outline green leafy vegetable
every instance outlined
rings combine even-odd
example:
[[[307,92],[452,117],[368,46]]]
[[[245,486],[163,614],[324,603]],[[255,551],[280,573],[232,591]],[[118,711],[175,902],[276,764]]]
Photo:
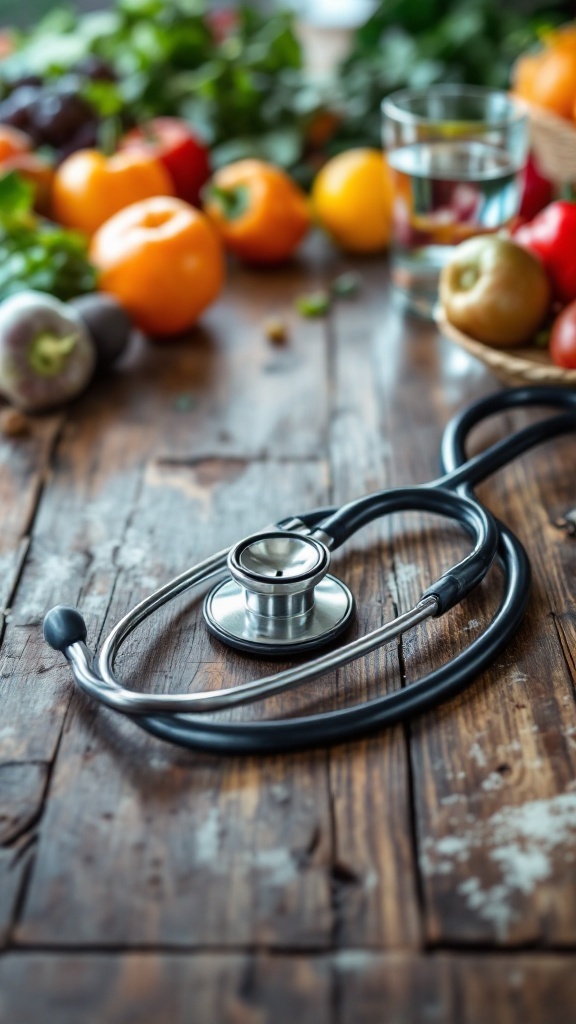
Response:
[[[96,289],[96,271],[87,259],[87,244],[84,236],[38,218],[32,213],[33,187],[14,171],[0,179],[0,301],[20,291],[33,290],[47,292],[64,301]]]

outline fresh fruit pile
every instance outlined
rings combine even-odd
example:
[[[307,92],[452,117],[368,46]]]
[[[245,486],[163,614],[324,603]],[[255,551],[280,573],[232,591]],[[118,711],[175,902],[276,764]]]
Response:
[[[0,121],[22,128],[40,144],[51,146],[59,158],[78,148],[95,145],[95,138],[171,115],[191,123],[210,148],[214,168],[251,156],[288,168],[301,184],[309,185],[319,161],[344,149],[380,145],[380,102],[385,95],[401,87],[426,87],[435,82],[458,82],[507,88],[513,60],[574,13],[568,0],[532,0],[529,16],[497,0],[380,0],[369,19],[355,33],[350,54],[329,83],[305,72],[293,14],[241,5],[214,11],[206,0],[116,0],[114,8],[80,16],[57,8],[26,34],[4,33],[0,55],[11,48],[0,69]]]
[[[519,227],[511,238],[495,235],[476,237],[458,246],[443,269],[440,281],[440,300],[448,321],[469,336],[494,347],[503,348],[530,344],[549,345],[550,358],[555,365],[568,369],[576,369],[576,202],[558,201],[550,204],[531,221]]]
[[[390,241],[393,186],[373,123],[382,95],[400,85],[425,85],[436,79],[504,84],[513,58],[533,39],[538,28],[555,24],[554,14],[529,22],[502,13],[496,0],[451,0],[432,16],[417,0],[381,4],[360,31],[337,83],[320,86],[305,73],[291,14],[262,15],[249,6],[214,13],[199,0],[117,0],[114,10],[81,16],[56,10],[32,32],[0,34],[0,303],[0,391],[22,411],[49,409],[81,392],[96,367],[112,363],[124,350],[132,325],[159,339],[189,330],[223,289],[226,253],[257,267],[289,260],[315,222],[344,250],[356,253],[382,252]],[[468,298],[453,298],[454,317],[467,316],[479,292],[492,303],[491,322],[497,326],[490,343],[516,343],[536,329],[553,302],[576,300],[576,272],[568,248],[554,258],[544,250],[557,217],[568,224],[570,213],[554,203],[539,219],[524,225],[516,243],[485,239],[479,245],[501,245],[491,256],[468,249],[462,273],[455,269],[450,288],[456,292],[467,280]],[[521,221],[529,221],[552,197],[549,184],[529,165]],[[301,315],[325,315],[336,295],[350,294],[358,287],[344,276],[333,290],[299,297]],[[566,359],[566,326],[553,350]],[[480,269],[471,285],[470,260]],[[566,47],[575,32],[562,34]],[[361,123],[360,144],[352,144]]]

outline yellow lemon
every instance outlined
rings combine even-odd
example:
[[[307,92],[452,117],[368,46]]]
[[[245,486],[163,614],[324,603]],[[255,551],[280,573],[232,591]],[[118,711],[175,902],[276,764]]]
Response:
[[[392,175],[381,151],[373,149],[359,148],[346,151],[329,160],[321,170],[314,181],[312,192],[312,203],[317,220],[339,246],[347,251],[355,253],[368,253],[383,250],[389,243],[391,231],[393,192]]]

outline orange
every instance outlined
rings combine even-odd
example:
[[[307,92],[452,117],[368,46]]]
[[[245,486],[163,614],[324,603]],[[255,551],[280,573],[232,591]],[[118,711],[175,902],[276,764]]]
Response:
[[[181,200],[171,196],[157,196],[131,205],[116,214],[96,231],[91,242],[90,257],[99,271],[98,288],[115,296],[129,313],[138,327],[150,335],[165,336],[181,332],[191,327],[203,311],[219,295],[224,279],[224,263],[220,241],[214,227],[203,213]]]
[[[553,48],[545,52],[536,70],[532,85],[533,103],[548,109],[562,117],[571,118],[576,98],[576,52],[566,48]]]
[[[393,185],[391,173],[383,155],[379,150],[364,148],[347,150],[329,160],[320,171],[314,182],[312,192],[312,204],[319,223],[340,247],[349,252],[366,253],[382,251],[390,241],[392,219]]]
[[[512,80],[513,90],[516,95],[529,102],[535,102],[534,88],[534,84],[539,67],[545,54],[545,50],[535,54],[527,54],[519,58],[513,68]]]
[[[513,90],[521,97],[531,103],[549,110],[561,117],[572,119],[576,100],[576,24],[571,24],[550,32],[544,38],[545,48],[536,54],[528,53],[518,60],[513,71]]]
[[[150,156],[131,151],[120,152],[108,158],[96,150],[78,150],[62,162],[55,174],[53,185],[52,214],[55,220],[64,225],[91,234],[110,217],[130,204],[157,195],[173,195],[174,189],[168,173],[160,163]]]
[[[545,44],[549,47],[557,49],[566,49],[576,53],[576,24],[572,23],[563,26],[551,32],[544,37]]]

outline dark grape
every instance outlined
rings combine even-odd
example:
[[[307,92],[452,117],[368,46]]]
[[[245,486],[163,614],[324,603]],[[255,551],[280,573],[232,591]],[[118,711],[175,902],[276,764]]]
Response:
[[[82,127],[85,122],[93,119],[94,115],[93,109],[82,97],[65,93],[60,95],[54,92],[44,92],[34,105],[32,112],[32,122],[34,127],[42,136],[44,142],[57,148],[66,145]]]

